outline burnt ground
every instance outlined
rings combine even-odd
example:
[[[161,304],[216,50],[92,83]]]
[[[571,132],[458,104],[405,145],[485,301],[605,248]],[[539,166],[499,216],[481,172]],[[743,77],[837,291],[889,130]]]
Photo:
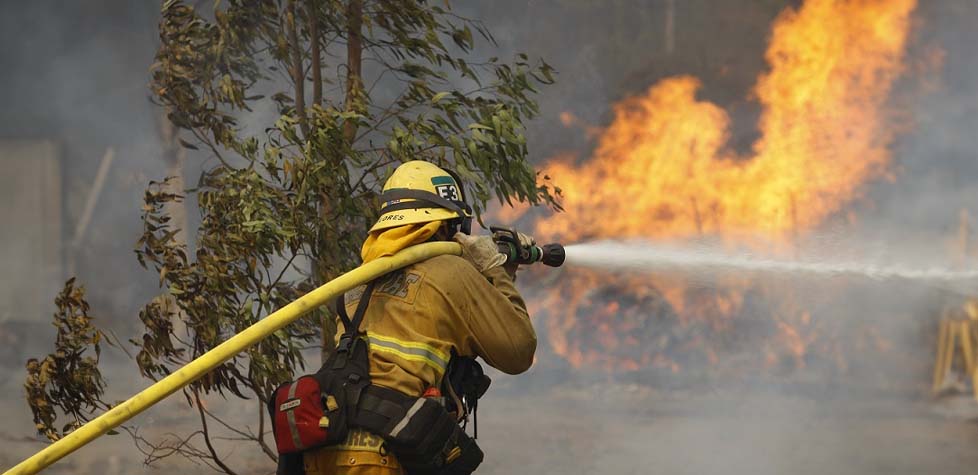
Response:
[[[659,390],[637,383],[557,383],[529,388],[525,382],[535,374],[518,377],[497,377],[496,387],[482,403],[479,423],[480,443],[488,455],[480,474],[721,474],[725,475],[808,474],[978,474],[978,403],[962,394],[934,400],[926,396],[908,396],[834,389],[807,396],[792,385]],[[215,473],[174,457],[147,468],[126,434],[103,438],[56,464],[44,473],[151,474],[178,474]],[[4,421],[0,466],[6,468],[44,445],[31,435],[29,412],[20,398],[19,372],[15,372],[2,384]],[[141,433],[156,438],[170,432],[194,428],[195,414],[187,410],[181,398],[173,398],[135,419]],[[271,466],[254,447],[224,440],[217,449],[230,457],[228,462],[242,474],[270,473]],[[254,403],[226,402],[213,398],[209,406],[234,418],[254,413]]]

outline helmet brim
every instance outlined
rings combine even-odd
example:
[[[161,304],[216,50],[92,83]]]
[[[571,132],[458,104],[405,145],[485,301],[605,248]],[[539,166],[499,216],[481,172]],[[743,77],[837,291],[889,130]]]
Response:
[[[460,217],[458,213],[454,211],[442,208],[410,208],[386,213],[380,216],[377,221],[370,230],[370,232],[392,228],[406,225],[438,221],[455,219]]]

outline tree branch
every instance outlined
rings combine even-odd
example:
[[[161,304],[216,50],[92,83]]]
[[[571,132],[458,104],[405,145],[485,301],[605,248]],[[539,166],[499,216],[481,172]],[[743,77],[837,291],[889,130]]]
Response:
[[[264,439],[265,412],[266,410],[265,404],[260,397],[258,401],[259,411],[259,422],[258,435],[257,439],[264,452],[273,460],[278,461],[278,454],[268,446]]]
[[[217,465],[226,473],[230,475],[238,475],[221,460],[213,446],[210,439],[206,418],[206,413],[201,401],[198,390],[195,388],[193,391],[197,409],[200,415],[202,431],[205,443],[212,458]]]

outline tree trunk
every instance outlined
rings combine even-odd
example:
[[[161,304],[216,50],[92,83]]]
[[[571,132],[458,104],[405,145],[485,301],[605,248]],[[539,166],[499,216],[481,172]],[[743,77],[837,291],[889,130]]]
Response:
[[[312,81],[313,95],[312,106],[322,106],[322,93],[323,86],[321,66],[321,54],[320,49],[321,45],[321,41],[319,29],[319,0],[311,0],[308,5],[309,6],[307,15],[309,19],[310,38],[311,44],[311,59]]]
[[[345,88],[344,111],[362,112],[364,99],[361,73],[362,69],[362,27],[363,5],[362,0],[350,0],[347,7],[347,77]],[[321,314],[322,342],[321,360],[325,361],[334,348],[335,340],[335,334],[337,330],[335,315],[330,311],[326,311]],[[344,124],[343,129],[345,144],[352,149],[357,130],[357,122],[348,119]],[[329,221],[331,207],[325,194],[320,209],[320,216],[324,223]],[[321,265],[316,264],[313,268],[314,274],[320,282],[325,282],[333,276],[329,275]],[[318,68],[314,66],[314,83],[316,82],[315,75]],[[313,53],[313,61],[316,61],[317,54]]]
[[[361,111],[363,104],[363,87],[361,74],[362,66],[362,11],[363,7],[362,0],[350,0],[347,9],[347,67],[348,71],[346,85],[345,111]],[[348,145],[352,146],[357,130],[356,122],[348,120],[344,125],[344,137]]]
[[[287,22],[287,33],[289,38],[292,68],[291,74],[294,85],[295,99],[295,108],[301,130],[304,138],[308,138],[309,134],[308,125],[306,120],[304,90],[305,75],[302,56],[303,49],[298,38],[298,28],[297,9],[295,0],[288,1]]]

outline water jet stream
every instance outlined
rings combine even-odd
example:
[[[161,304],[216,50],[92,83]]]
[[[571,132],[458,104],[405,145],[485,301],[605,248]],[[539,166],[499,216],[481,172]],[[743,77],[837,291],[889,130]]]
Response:
[[[734,272],[809,275],[820,277],[857,276],[879,281],[899,279],[945,283],[975,281],[974,289],[978,289],[978,270],[957,270],[944,266],[918,267],[891,262],[884,264],[865,261],[810,258],[793,260],[765,257],[747,253],[730,253],[716,247],[698,246],[680,247],[637,241],[597,241],[566,246],[567,263],[571,265],[611,270],[619,270],[631,272],[671,272],[680,271],[685,273]]]

